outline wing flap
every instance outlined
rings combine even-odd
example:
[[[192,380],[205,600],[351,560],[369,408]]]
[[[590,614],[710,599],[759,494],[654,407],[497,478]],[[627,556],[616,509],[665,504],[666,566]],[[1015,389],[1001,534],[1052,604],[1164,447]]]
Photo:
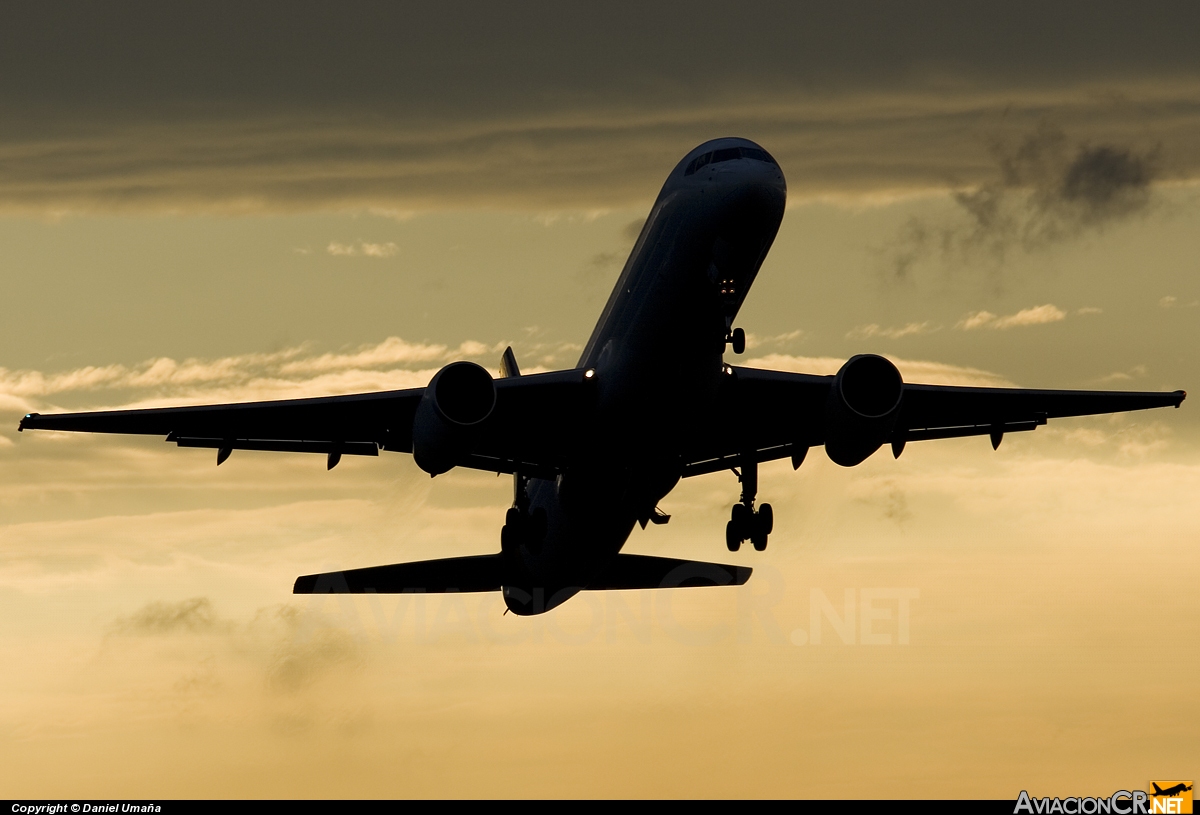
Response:
[[[209,438],[177,437],[172,434],[167,437],[167,441],[174,441],[179,447],[192,448],[283,452],[296,452],[343,455],[378,456],[379,448],[375,442],[341,442],[298,440],[248,439],[217,439]]]

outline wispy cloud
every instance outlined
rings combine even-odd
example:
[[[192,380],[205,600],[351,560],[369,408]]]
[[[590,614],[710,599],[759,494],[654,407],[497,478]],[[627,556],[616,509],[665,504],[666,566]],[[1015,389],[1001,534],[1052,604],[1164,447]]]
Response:
[[[979,369],[925,360],[911,360],[888,356],[900,371],[905,381],[918,383],[972,386],[1010,387],[1014,384],[998,374]],[[810,357],[779,354],[771,354],[746,360],[748,366],[822,375],[835,374],[847,360],[835,357]]]
[[[280,371],[285,374],[303,374],[360,368],[376,368],[390,366],[435,362],[451,356],[476,356],[488,350],[488,346],[473,342],[464,343],[453,351],[445,345],[408,342],[398,337],[390,337],[380,343],[349,353],[326,353],[319,356],[293,359],[280,366]]]
[[[1191,308],[1200,305],[1200,301],[1193,301],[1186,303],[1180,303],[1176,296],[1164,296],[1159,301],[1160,308],[1169,309],[1178,307],[1185,308]]]
[[[254,353],[207,360],[156,358],[134,365],[89,366],[61,372],[0,369],[0,409],[19,413],[46,409],[63,397],[94,404],[134,406],[150,403],[165,405],[202,401],[241,401],[309,396],[423,386],[439,366],[455,359],[472,359],[491,367],[506,344],[467,340],[457,346],[410,342],[394,336],[381,342],[345,352],[313,354],[306,345],[269,353]],[[529,350],[552,360],[571,350],[533,342]]]
[[[1044,122],[1015,142],[995,137],[991,148],[995,169],[993,179],[953,194],[955,211],[944,220],[914,217],[904,225],[891,246],[892,274],[899,279],[907,279],[915,266],[931,260],[945,264],[1002,266],[1013,250],[1033,251],[1098,231],[1149,209],[1153,183],[1162,175],[1159,147],[1140,148],[1131,144],[1101,143],[1071,139],[1059,128]]]
[[[796,329],[791,331],[769,336],[760,335],[750,332],[746,332],[746,347],[750,349],[760,349],[767,346],[778,348],[784,348],[792,344],[804,340],[809,333],[801,329]]]
[[[1126,371],[1120,371],[1112,373],[1102,377],[1097,381],[1101,383],[1124,382],[1144,378],[1148,375],[1148,366],[1141,364],[1134,366]]]
[[[972,313],[959,322],[956,327],[962,330],[972,330],[986,327],[992,329],[1004,330],[1005,329],[1058,322],[1066,319],[1066,312],[1050,303],[1024,309],[1010,315],[1000,316],[985,310]]]
[[[290,693],[307,686],[323,675],[361,659],[361,643],[344,627],[331,626],[327,617],[311,605],[305,610],[287,604],[260,609],[247,621],[227,619],[219,615],[212,600],[207,597],[194,597],[179,601],[154,601],[147,603],[129,616],[117,618],[111,625],[105,648],[109,651],[123,651],[122,641],[130,637],[169,639],[183,637],[217,637],[231,647],[222,656],[252,660],[265,674],[267,687],[276,692]]]
[[[890,327],[884,328],[875,323],[857,327],[846,334],[847,339],[866,339],[876,337],[882,337],[890,339],[898,339],[906,336],[930,333],[938,330],[939,326],[933,326],[930,322],[911,322],[899,327]]]
[[[358,256],[380,258],[391,257],[397,253],[399,247],[394,242],[378,243],[363,242],[346,244],[334,241],[329,243],[326,248],[328,254],[334,256]]]
[[[166,635],[184,633],[220,633],[230,630],[231,624],[217,616],[212,601],[205,597],[196,597],[176,602],[155,601],[147,604],[130,616],[117,619],[113,625],[114,632],[122,634],[149,635]]]

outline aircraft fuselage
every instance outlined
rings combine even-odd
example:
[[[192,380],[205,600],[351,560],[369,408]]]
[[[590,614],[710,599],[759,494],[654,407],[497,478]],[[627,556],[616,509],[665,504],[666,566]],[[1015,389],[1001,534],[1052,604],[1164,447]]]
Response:
[[[576,367],[595,370],[596,408],[585,420],[570,467],[556,480],[529,479],[527,490],[529,510],[546,512],[545,536],[508,553],[515,562],[514,576],[504,588],[505,603],[517,614],[534,614],[549,610],[573,596],[620,551],[638,520],[645,520],[679,480],[681,445],[703,427],[702,419],[712,413],[723,370],[723,354],[729,329],[774,239],[785,211],[786,185],[781,169],[760,147],[745,139],[720,139],[698,146],[671,171]]]

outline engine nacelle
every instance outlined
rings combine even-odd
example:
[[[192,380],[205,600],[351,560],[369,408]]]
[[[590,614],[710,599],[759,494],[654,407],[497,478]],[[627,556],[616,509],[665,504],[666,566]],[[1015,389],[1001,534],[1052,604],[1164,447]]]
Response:
[[[476,428],[491,414],[496,402],[495,383],[487,370],[473,362],[459,361],[443,367],[428,384],[415,414],[412,435],[414,460],[421,469],[433,476],[446,472],[456,465],[462,456],[469,452]]]
[[[897,368],[888,360],[878,355],[855,355],[843,365],[834,379],[825,413],[825,450],[830,459],[841,466],[855,466],[873,454],[886,440],[896,423],[903,393],[903,380]]]

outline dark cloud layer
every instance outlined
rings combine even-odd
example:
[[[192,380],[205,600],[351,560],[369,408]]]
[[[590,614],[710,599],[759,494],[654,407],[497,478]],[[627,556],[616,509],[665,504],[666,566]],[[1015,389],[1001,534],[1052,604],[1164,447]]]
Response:
[[[152,3],[32,4],[8,8],[0,32],[0,208],[420,206],[445,204],[600,205],[649,198],[648,183],[698,140],[737,131],[759,139],[781,156],[796,188],[818,191],[940,184],[950,177],[978,179],[982,161],[976,137],[982,122],[1004,108],[1024,127],[1051,110],[1065,122],[1086,121],[1098,142],[1125,128],[1158,127],[1165,150],[1186,165],[1196,138],[1200,59],[1192,41],[1200,19],[1196,4],[1016,3],[988,7],[957,3],[559,4],[453,4]],[[1138,106],[1113,105],[1114,93]]]
[[[950,2],[872,2],[633,3],[456,3],[142,2],[25,4],[7,7],[0,49],[0,101],[28,108],[55,106],[157,115],[167,108],[185,112],[195,105],[280,109],[396,104],[409,113],[539,110],[606,97],[619,102],[635,96],[665,100],[738,90],[742,96],[798,85],[829,92],[892,89],[930,81],[1039,86],[1059,80],[1127,80],[1194,71],[1200,63],[1194,44],[1200,12],[1194,3],[1017,2],[988,6]]]

